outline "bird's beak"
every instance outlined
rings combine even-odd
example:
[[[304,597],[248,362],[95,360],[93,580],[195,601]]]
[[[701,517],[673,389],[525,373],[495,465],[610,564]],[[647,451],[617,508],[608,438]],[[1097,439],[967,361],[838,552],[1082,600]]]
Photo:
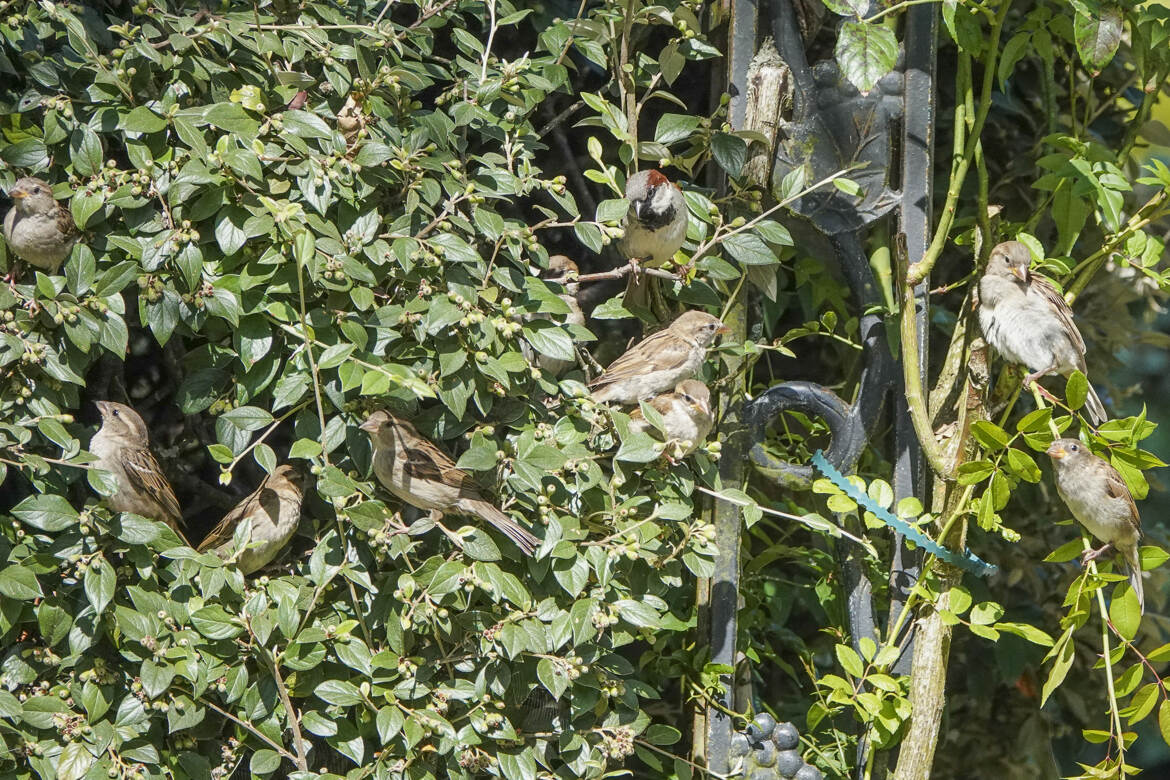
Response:
[[[1055,443],[1050,446],[1046,452],[1046,454],[1055,460],[1063,459],[1067,454],[1067,452],[1062,445]]]
[[[103,401],[96,401],[95,405],[99,411],[103,419],[107,416],[108,409],[109,405],[107,401],[101,400]]]
[[[14,189],[9,192],[9,197],[16,201],[20,200],[26,197],[29,193],[22,189]]]
[[[377,432],[380,426],[373,418],[371,418],[364,421],[359,427],[359,429],[372,434]]]
[[[1027,268],[1020,266],[1014,266],[1012,269],[1012,274],[1025,283],[1028,282],[1029,273]]]
[[[719,328],[715,331],[720,334],[727,334],[731,333],[731,329],[725,324],[721,322]]]
[[[635,200],[632,203],[636,217],[641,220],[643,215],[642,212],[647,203],[647,200],[643,199]]]

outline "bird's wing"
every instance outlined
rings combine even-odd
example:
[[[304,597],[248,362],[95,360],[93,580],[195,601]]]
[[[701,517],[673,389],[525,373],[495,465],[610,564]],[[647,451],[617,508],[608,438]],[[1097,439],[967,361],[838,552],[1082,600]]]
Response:
[[[1082,336],[1073,319],[1074,315],[1064,298],[1048,280],[1034,274],[1031,278],[1031,283],[1034,288],[1055,310],[1061,323],[1077,350],[1083,355],[1087,349]]]
[[[686,363],[691,354],[692,345],[667,329],[657,332],[644,340],[618,358],[598,377],[589,386],[598,387],[618,381],[646,374],[651,371],[659,371],[677,369]]]
[[[64,235],[68,237],[74,236],[78,234],[78,230],[72,216],[69,208],[59,205],[56,211],[56,224],[59,231]]]
[[[1129,519],[1136,532],[1140,535],[1141,531],[1140,522],[1140,516],[1131,493],[1120,474],[1112,465],[1102,461],[1106,471],[1106,494],[1112,498],[1124,500],[1129,510]]]
[[[135,449],[129,448],[122,453],[124,458],[123,464],[128,478],[139,491],[145,493],[157,502],[172,522],[178,523],[181,519],[181,512],[178,501],[157,460],[151,451],[145,448]]]
[[[263,491],[268,487],[269,477],[264,480],[257,489],[225,514],[221,520],[198,545],[197,551],[202,552],[216,548],[231,540],[237,527],[242,520],[256,510],[260,503]]]
[[[457,467],[455,463],[449,456],[428,440],[419,437],[408,447],[404,447],[402,453],[404,460],[403,468],[406,475],[412,480],[439,483],[459,488],[463,494],[470,497],[479,496],[479,492],[469,474]]]

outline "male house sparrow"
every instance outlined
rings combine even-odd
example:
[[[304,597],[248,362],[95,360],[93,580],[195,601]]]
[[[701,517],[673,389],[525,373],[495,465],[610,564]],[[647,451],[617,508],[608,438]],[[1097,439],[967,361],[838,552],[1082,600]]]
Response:
[[[42,180],[32,177],[19,179],[8,192],[14,202],[14,207],[8,211],[4,221],[4,237],[16,256],[34,266],[52,273],[56,272],[69,254],[79,235],[69,210],[54,199],[51,186]]]
[[[1086,373],[1084,340],[1073,321],[1073,315],[1064,299],[1047,280],[1030,272],[1030,253],[1026,245],[1015,240],[998,244],[993,250],[986,270],[979,283],[979,320],[985,339],[1009,361],[1025,365],[1032,372],[1024,380],[1025,387],[1042,376],[1055,372],[1067,377],[1075,370]],[[1085,406],[1094,424],[1101,424],[1108,417],[1099,398],[1090,384]]]
[[[671,459],[681,459],[695,450],[706,438],[714,424],[714,418],[710,406],[710,392],[707,386],[698,380],[690,379],[678,383],[673,392],[655,396],[649,403],[662,417],[670,448],[668,454]],[[631,426],[640,431],[649,433],[653,428],[639,407],[630,414]]]
[[[264,567],[274,559],[293,536],[300,520],[304,485],[304,475],[293,466],[285,464],[280,466],[262,482],[256,490],[228,512],[197,548],[199,552],[214,550],[224,558],[231,552],[236,528],[246,519],[252,521],[248,545],[239,554],[237,565],[242,574],[248,575]]]
[[[570,311],[564,317],[563,321],[567,324],[585,325],[585,317],[577,300],[579,285],[574,279],[578,272],[578,266],[574,261],[564,255],[549,256],[549,266],[540,275],[542,279],[551,280],[567,278],[563,285],[565,292],[558,296],[568,307]],[[575,362],[551,357],[539,352],[526,342],[521,342],[521,351],[530,364],[535,363],[540,370],[553,376],[559,376],[571,368]],[[524,318],[530,321],[534,319],[551,319],[547,313],[529,314]]]
[[[116,512],[128,512],[167,523],[186,544],[186,540],[180,528],[181,512],[177,499],[157,460],[149,448],[148,430],[140,415],[127,405],[111,401],[98,401],[97,405],[102,418],[102,425],[92,438],[88,449],[99,459],[94,465],[113,474],[119,486],[113,495],[106,497],[109,507]]]
[[[630,206],[623,224],[626,233],[617,243],[619,251],[627,258],[635,259],[648,266],[659,266],[669,261],[681,247],[685,239],[688,220],[686,203],[681,190],[660,171],[653,169],[632,174],[626,182],[625,194]]]
[[[631,205],[623,222],[624,236],[616,242],[619,252],[630,261],[657,268],[669,261],[680,248],[685,240],[688,222],[687,206],[681,190],[660,171],[653,169],[632,174],[626,182],[625,196]],[[624,301],[626,307],[649,307],[652,287],[656,282],[635,273],[630,279]]]
[[[413,425],[384,411],[376,411],[361,424],[360,429],[368,433],[374,449],[373,470],[378,480],[396,497],[419,509],[453,512],[475,516],[490,523],[516,543],[526,555],[531,555],[540,544],[540,540],[524,529],[484,497],[470,475],[457,467],[453,460],[417,432]]]
[[[694,376],[704,361],[707,349],[718,333],[725,333],[730,331],[718,318],[701,311],[689,311],[682,314],[666,328],[649,336],[617,359],[598,377],[590,383],[593,397],[597,402],[635,403],[672,389],[681,381]]]
[[[1106,545],[1085,555],[1084,562],[1094,560],[1112,549],[1122,552],[1129,573],[1130,582],[1144,613],[1144,596],[1138,545],[1141,537],[1140,517],[1132,496],[1119,472],[1102,458],[1093,454],[1087,445],[1075,439],[1058,439],[1046,451],[1053,461],[1058,492],[1074,516],[1095,537]]]

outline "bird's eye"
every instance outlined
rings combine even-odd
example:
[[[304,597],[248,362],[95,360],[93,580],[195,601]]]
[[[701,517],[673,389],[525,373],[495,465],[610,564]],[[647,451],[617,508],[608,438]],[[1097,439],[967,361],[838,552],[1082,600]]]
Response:
[[[1070,446],[1070,450],[1073,452],[1078,452],[1080,448],[1079,447],[1078,445],[1074,444]]]
[[[116,409],[115,408],[112,412],[113,416],[117,417],[120,416],[120,412]]]

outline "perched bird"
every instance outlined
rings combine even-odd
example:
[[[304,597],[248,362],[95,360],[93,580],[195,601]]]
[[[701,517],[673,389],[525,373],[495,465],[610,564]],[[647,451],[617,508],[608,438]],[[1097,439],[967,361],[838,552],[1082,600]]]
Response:
[[[288,464],[280,466],[262,482],[256,490],[228,512],[197,548],[199,552],[214,550],[223,558],[232,552],[234,534],[241,521],[251,520],[250,542],[239,554],[237,564],[240,572],[247,576],[267,565],[278,555],[294,534],[300,521],[305,477],[299,470]]]
[[[660,171],[653,169],[636,173],[627,180],[625,194],[630,206],[623,224],[626,233],[617,243],[618,249],[624,256],[651,267],[663,265],[680,249],[685,239],[688,220],[686,203],[681,190]]]
[[[649,336],[617,359],[598,377],[591,384],[593,398],[599,402],[634,403],[671,390],[681,381],[695,375],[704,361],[707,348],[718,334],[730,331],[717,317],[701,311],[689,311],[682,314],[666,328]]]
[[[117,492],[105,498],[109,507],[116,512],[128,512],[163,522],[172,528],[186,544],[186,540],[180,528],[181,512],[177,499],[157,460],[149,448],[149,438],[146,426],[139,414],[127,405],[111,401],[98,401],[97,405],[102,418],[102,425],[92,438],[88,449],[98,458],[95,466],[113,474],[118,484]]]
[[[28,177],[18,180],[10,190],[9,195],[14,201],[14,206],[7,214],[4,221],[4,237],[17,257],[38,268],[55,273],[68,256],[79,235],[69,209],[56,201],[50,185],[40,179]]]
[[[385,411],[376,411],[359,426],[370,436],[374,452],[373,469],[377,478],[392,494],[411,505],[424,510],[436,510],[441,513],[452,512],[475,516],[490,523],[507,536],[527,555],[531,555],[540,544],[539,540],[486,499],[468,473],[456,467],[455,462],[432,443],[420,435],[413,425]]]
[[[1104,546],[1085,555],[1084,562],[1090,562],[1114,548],[1122,554],[1129,571],[1130,582],[1144,613],[1144,595],[1138,546],[1141,536],[1140,517],[1132,496],[1122,477],[1109,462],[1093,454],[1087,445],[1075,439],[1058,439],[1046,451],[1053,461],[1058,492],[1076,519],[1097,539],[1104,542]]]
[[[652,289],[657,280],[648,279],[636,272],[637,264],[656,268],[669,261],[682,246],[685,240],[688,222],[687,206],[681,190],[660,171],[653,169],[636,173],[626,181],[625,195],[630,205],[623,223],[624,235],[617,243],[618,251],[635,265],[635,273],[631,275],[624,301],[626,307],[649,307]]]
[[[979,283],[979,320],[985,339],[1009,361],[1025,365],[1032,372],[1024,380],[1025,387],[1042,376],[1055,372],[1067,377],[1076,369],[1086,374],[1085,343],[1073,320],[1073,314],[1064,299],[1047,280],[1030,272],[1030,253],[1026,245],[1015,240],[998,244],[993,250],[986,270]],[[1094,424],[1103,423],[1108,418],[1099,398],[1090,384],[1085,406]]]
[[[710,392],[707,386],[699,380],[689,379],[678,383],[673,392],[655,396],[649,403],[662,417],[668,442],[668,456],[673,460],[682,458],[694,451],[706,438],[715,422],[710,406]],[[639,407],[630,414],[631,425],[637,430],[649,433],[653,428]]]
[[[541,274],[541,278],[547,280],[564,279],[563,286],[566,291],[558,296],[569,307],[569,313],[564,316],[563,320],[566,324],[585,325],[585,318],[577,299],[579,285],[575,280],[578,270],[577,264],[567,256],[558,254],[549,257],[549,265]],[[541,371],[558,377],[571,368],[575,362],[551,357],[539,352],[526,342],[521,342],[521,351],[530,364],[535,364]],[[528,321],[536,319],[552,319],[548,313],[538,313],[525,316]]]

